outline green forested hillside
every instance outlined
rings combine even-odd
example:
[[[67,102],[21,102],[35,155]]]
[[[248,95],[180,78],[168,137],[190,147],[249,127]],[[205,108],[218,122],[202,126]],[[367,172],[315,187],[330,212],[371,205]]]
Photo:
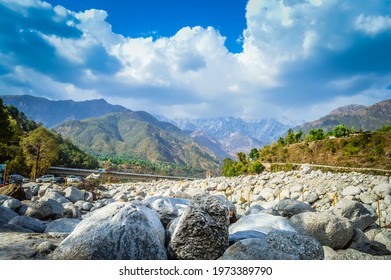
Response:
[[[168,162],[191,167],[191,168],[201,170],[210,170],[218,172],[219,168],[219,160],[212,152],[199,145],[185,133],[176,127],[168,123],[161,122],[145,112],[126,112],[122,113],[113,113],[97,118],[92,118],[79,121],[68,121],[54,129],[64,137],[69,138],[83,149],[97,156],[109,158],[119,157],[132,159],[137,158],[154,162]]]
[[[36,123],[32,120],[28,118],[14,106],[4,106],[2,99],[0,97],[0,164],[7,164],[7,174],[18,173],[25,176],[34,178],[43,174],[51,165],[56,166],[86,168],[99,168],[99,163],[95,158],[82,151],[69,140],[65,140],[59,135]]]

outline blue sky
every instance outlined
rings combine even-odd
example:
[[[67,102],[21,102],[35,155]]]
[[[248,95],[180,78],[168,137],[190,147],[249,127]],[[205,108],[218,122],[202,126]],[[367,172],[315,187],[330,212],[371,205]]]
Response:
[[[151,36],[156,39],[162,37],[170,37],[176,34],[178,30],[185,26],[200,26],[206,28],[211,25],[227,38],[225,44],[230,51],[235,52],[242,52],[242,45],[240,41],[243,31],[246,27],[245,12],[247,0],[200,0],[196,1],[172,0],[132,0],[128,1],[110,0],[47,0],[53,5],[62,5],[71,10],[76,11],[84,11],[92,8],[105,10],[108,13],[107,22],[111,24],[113,32],[132,37],[142,37]]]
[[[203,118],[225,116],[235,116],[249,119],[282,118],[313,120],[322,116],[339,106],[351,104],[369,105],[391,97],[391,1],[379,0],[368,1],[360,0],[341,1],[333,0],[165,0],[118,1],[114,0],[50,0],[46,2],[38,0],[0,0],[0,95],[13,94],[29,94],[57,100],[62,99],[84,100],[104,97],[108,102],[125,106],[133,110],[143,110],[173,118]]]

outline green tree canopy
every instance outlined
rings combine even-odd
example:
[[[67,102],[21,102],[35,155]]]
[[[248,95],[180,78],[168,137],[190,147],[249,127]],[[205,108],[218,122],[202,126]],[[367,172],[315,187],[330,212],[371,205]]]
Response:
[[[9,139],[11,138],[12,134],[12,130],[9,116],[3,103],[3,101],[0,97],[0,143],[5,144],[6,144]]]
[[[22,139],[21,144],[26,160],[26,164],[31,167],[32,171],[31,177],[35,178],[40,175],[45,173],[47,169],[51,166],[52,162],[56,161],[58,158],[59,151],[55,135],[45,128],[41,126],[36,129],[30,132],[27,136]]]
[[[311,141],[322,140],[326,138],[326,134],[324,133],[323,129],[319,128],[320,129],[311,129],[308,133],[308,140]]]
[[[237,155],[237,157],[239,161],[244,163],[244,162],[248,161],[246,159],[246,154],[242,152],[238,152]]]
[[[249,157],[251,160],[255,160],[258,159],[259,155],[259,153],[258,149],[254,148],[250,151],[249,156]]]
[[[338,138],[341,137],[349,136],[350,132],[350,130],[346,125],[342,124],[338,125],[333,128],[333,135]]]

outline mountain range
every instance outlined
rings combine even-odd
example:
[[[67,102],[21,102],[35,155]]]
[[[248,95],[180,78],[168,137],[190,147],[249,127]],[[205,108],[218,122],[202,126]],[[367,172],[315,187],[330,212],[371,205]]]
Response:
[[[198,119],[194,120],[182,119],[171,120],[161,116],[153,116],[146,112],[140,111],[136,112],[118,105],[112,105],[101,99],[78,102],[70,100],[63,100],[55,101],[27,95],[14,96],[8,95],[1,97],[6,105],[13,105],[35,121],[40,122],[47,127],[55,129],[65,137],[69,137],[84,150],[96,155],[136,157],[154,162],[159,161],[170,162],[188,166],[198,169],[209,169],[216,170],[223,159],[227,157],[236,158],[236,152],[248,152],[253,148],[260,148],[273,142],[286,133],[289,128],[306,133],[313,128],[321,128],[328,131],[332,130],[335,125],[342,124],[364,130],[374,130],[386,125],[391,125],[391,100],[385,100],[371,106],[351,105],[338,108],[316,121],[305,123],[303,121],[295,122],[285,120],[267,119],[256,121],[247,121],[234,117],[225,117],[210,119]]]
[[[236,154],[239,152],[249,153],[252,148],[260,148],[277,140],[282,135],[288,131],[288,129],[304,122],[305,121],[297,121],[293,122],[285,120],[284,123],[275,119],[265,119],[258,121],[246,121],[240,118],[232,117],[225,117],[209,119],[197,119],[193,120],[183,119],[168,119],[162,116],[157,116],[157,118],[163,121],[169,122],[177,126],[183,130],[188,131],[192,133],[196,132],[201,133],[216,143],[218,149],[223,150],[229,157],[236,158]]]
[[[81,120],[67,121],[54,129],[64,137],[70,139],[84,150],[96,155],[110,157],[120,156],[126,158],[136,158],[145,159],[154,162],[169,162],[181,165],[189,166],[195,169],[208,170],[216,170],[219,168],[220,160],[206,148],[198,144],[184,132],[170,123],[161,122],[146,112],[138,111],[140,112],[128,112],[110,113],[100,117]]]
[[[103,99],[88,100],[79,102],[71,100],[50,100],[45,98],[28,95],[5,95],[1,97],[5,104],[15,106],[20,111],[38,123],[42,123],[46,127],[53,128],[69,120],[79,120],[94,117],[99,117],[106,114],[114,112],[131,112],[131,110],[119,105],[113,105],[108,103]]]
[[[298,132],[300,130],[307,134],[310,129],[321,128],[326,131],[331,131],[336,125],[343,124],[350,128],[354,127],[358,130],[371,131],[379,129],[386,125],[391,125],[391,98],[377,103],[370,106],[356,105],[355,104],[346,106],[339,107],[320,119],[310,122],[308,122],[300,126],[295,127],[294,130]]]

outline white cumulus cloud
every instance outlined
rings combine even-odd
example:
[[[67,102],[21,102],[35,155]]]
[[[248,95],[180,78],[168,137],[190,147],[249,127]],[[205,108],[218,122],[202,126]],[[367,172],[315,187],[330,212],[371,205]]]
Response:
[[[387,88],[391,83],[391,58],[388,47],[391,43],[391,4],[381,0],[366,1],[310,0],[248,0],[246,12],[247,27],[240,38],[243,43],[243,52],[235,54],[228,51],[224,44],[226,39],[215,27],[183,26],[174,36],[155,39],[151,37],[133,38],[114,33],[107,20],[108,12],[94,9],[76,13],[60,6],[55,7],[38,0],[19,1],[15,0],[5,0],[0,3],[0,26],[7,27],[0,37],[0,88],[3,94],[26,93],[55,98],[71,98],[77,100],[102,97],[113,103],[124,105],[133,110],[142,110],[171,117],[205,118],[230,115],[252,119],[287,116],[298,119],[312,119],[322,116],[338,104],[345,105],[349,102],[370,104],[390,96]],[[15,33],[17,21],[19,32]],[[28,13],[32,8],[36,13]]]

